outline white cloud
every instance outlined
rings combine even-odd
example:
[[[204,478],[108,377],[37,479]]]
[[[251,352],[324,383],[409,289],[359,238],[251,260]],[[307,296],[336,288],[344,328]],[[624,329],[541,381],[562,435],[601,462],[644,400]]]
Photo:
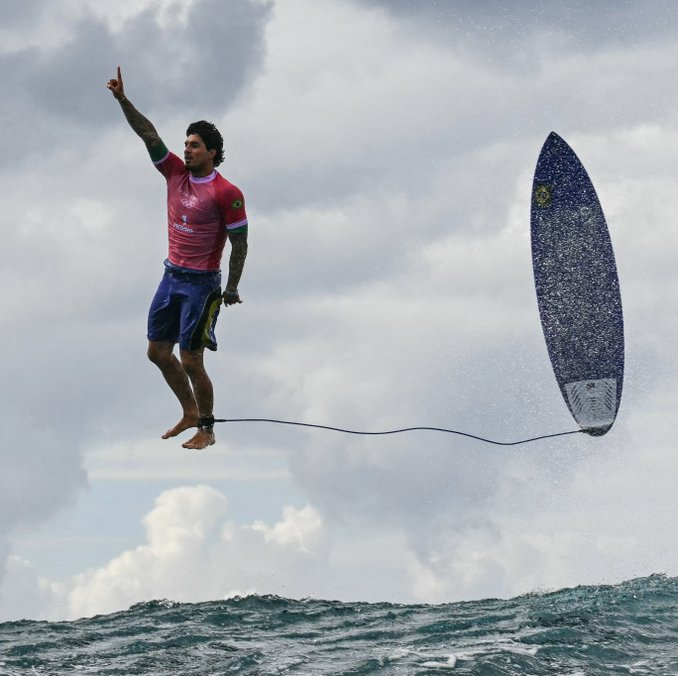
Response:
[[[196,485],[173,489],[159,494],[154,508],[144,519],[146,538],[145,543],[122,553],[103,567],[87,571],[68,580],[52,583],[50,605],[40,607],[40,616],[57,617],[76,617],[123,609],[138,601],[165,598],[177,601],[207,600],[221,598],[237,589],[260,590],[261,570],[270,576],[275,572],[277,565],[292,566],[292,579],[275,583],[279,587],[289,583],[298,588],[301,573],[319,545],[322,520],[310,506],[301,509],[285,508],[282,521],[270,527],[260,521],[248,526],[236,527],[228,518],[228,501],[222,493],[205,486]],[[9,572],[13,583],[26,576],[25,569],[15,566]]]
[[[252,529],[262,534],[266,543],[272,542],[282,546],[295,546],[305,553],[313,549],[313,542],[322,527],[322,518],[310,505],[299,510],[292,507],[285,507],[283,511],[283,520],[272,527],[267,526],[263,521],[257,521],[252,525]]]

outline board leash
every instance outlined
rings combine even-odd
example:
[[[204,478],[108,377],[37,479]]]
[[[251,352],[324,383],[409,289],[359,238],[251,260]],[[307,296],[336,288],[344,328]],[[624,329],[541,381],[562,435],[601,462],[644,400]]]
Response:
[[[516,441],[497,441],[461,431],[438,427],[418,426],[382,431],[361,431],[319,424],[268,418],[215,418],[214,423],[268,423],[325,430],[348,434],[366,436],[380,436],[419,431],[428,431],[452,434],[473,439],[490,444],[504,446],[513,446],[561,436],[583,433],[581,429],[538,436]]]

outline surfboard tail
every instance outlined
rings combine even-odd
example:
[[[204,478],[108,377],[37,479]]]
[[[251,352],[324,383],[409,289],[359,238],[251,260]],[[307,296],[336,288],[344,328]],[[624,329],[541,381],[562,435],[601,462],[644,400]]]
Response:
[[[605,378],[594,380],[585,380],[564,384],[564,397],[573,416],[584,432],[594,436],[602,436],[611,428],[616,418],[618,397],[617,379],[613,378]]]

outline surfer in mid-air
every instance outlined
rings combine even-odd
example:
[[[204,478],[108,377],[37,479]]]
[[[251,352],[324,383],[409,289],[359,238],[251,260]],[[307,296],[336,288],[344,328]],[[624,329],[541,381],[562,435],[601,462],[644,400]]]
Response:
[[[178,423],[161,435],[165,440],[197,426],[197,433],[182,446],[189,449],[203,449],[214,443],[213,386],[204,366],[204,347],[216,351],[215,326],[221,303],[230,306],[241,302],[238,289],[247,253],[247,235],[248,225],[242,192],[218,173],[215,168],[224,160],[222,136],[213,124],[203,121],[192,123],[186,131],[183,160],[167,149],[152,123],[137,110],[125,95],[120,67],[117,67],[117,77],[109,80],[107,86],[119,104],[132,130],[143,140],[154,164],[167,181],[169,254],[164,263],[165,271],[150,307],[148,319],[148,358],[160,368],[167,383],[180,402],[183,414]],[[223,251],[227,239],[231,242],[228,276],[225,288],[222,294],[220,266]],[[179,359],[174,353],[174,346],[179,343]]]

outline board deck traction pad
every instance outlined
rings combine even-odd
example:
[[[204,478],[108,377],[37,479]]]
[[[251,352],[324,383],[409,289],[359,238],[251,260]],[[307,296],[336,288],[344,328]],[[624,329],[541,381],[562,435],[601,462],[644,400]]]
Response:
[[[596,436],[605,434],[615,421],[620,402],[623,382],[624,354],[623,322],[618,278],[611,241],[601,206],[590,178],[575,153],[561,137],[552,132],[544,143],[535,169],[531,206],[531,229],[533,266],[540,317],[549,355],[557,381],[569,410],[583,431]]]
[[[567,397],[567,401],[575,419],[583,429],[594,430],[609,429],[615,420],[617,397],[617,381],[613,378],[595,380],[581,381],[565,384],[565,390]]]

